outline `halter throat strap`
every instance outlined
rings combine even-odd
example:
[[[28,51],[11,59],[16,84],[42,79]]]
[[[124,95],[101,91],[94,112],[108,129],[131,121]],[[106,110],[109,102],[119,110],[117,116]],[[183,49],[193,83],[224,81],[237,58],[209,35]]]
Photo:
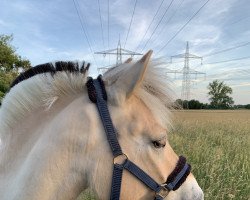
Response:
[[[86,84],[88,91],[89,98],[92,102],[96,104],[109,144],[114,158],[113,174],[112,181],[112,185],[110,199],[113,200],[119,200],[120,196],[122,177],[123,170],[126,169],[127,170],[136,177],[149,188],[155,192],[155,200],[161,200],[165,198],[169,192],[169,191],[178,189],[183,182],[185,181],[190,172],[191,167],[186,161],[185,157],[180,156],[175,168],[172,173],[168,177],[166,182],[162,184],[159,184],[145,172],[134,163],[128,159],[128,157],[123,153],[117,138],[117,131],[114,127],[109,111],[107,104],[107,96],[104,83],[100,74],[97,79],[92,79],[90,76]]]

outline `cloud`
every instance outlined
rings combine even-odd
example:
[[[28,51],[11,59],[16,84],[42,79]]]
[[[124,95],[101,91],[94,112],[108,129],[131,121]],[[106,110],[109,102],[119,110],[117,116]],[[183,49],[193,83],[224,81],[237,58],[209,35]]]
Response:
[[[33,65],[55,60],[86,60],[92,63],[92,74],[97,74],[97,67],[107,66],[116,62],[116,56],[109,56],[104,57],[101,55],[92,55],[80,24],[79,19],[74,7],[73,1],[49,0],[42,1],[24,0],[1,1],[0,26],[0,33],[10,34],[13,33],[14,37],[13,45],[18,47],[17,52],[21,55],[31,60]],[[249,28],[250,24],[248,7],[249,3],[247,0],[238,1],[236,0],[218,0],[214,1],[210,1],[192,21],[169,43],[159,56],[163,56],[167,62],[170,56],[185,52],[186,41],[190,41],[190,53],[201,56],[234,46],[240,43],[247,42],[250,36]],[[249,73],[242,70],[250,68],[250,60],[241,60],[232,62],[213,64],[207,64],[214,62],[247,56],[249,56],[250,45],[245,47],[208,57],[204,57],[203,62],[205,64],[195,70],[206,71],[208,80],[204,82],[202,78],[198,79],[197,90],[191,90],[198,98],[206,99],[206,95],[201,95],[198,93],[204,91],[207,83],[215,78],[230,81],[238,88],[244,88],[249,87]],[[172,5],[145,49],[153,49],[155,53],[166,44],[199,8],[206,1],[186,0],[178,7],[181,1],[174,1]],[[107,1],[100,1],[101,12],[105,49],[103,46],[98,1],[84,1],[76,0],[79,4],[79,9],[84,18],[84,27],[89,37],[90,44],[94,52],[104,50],[108,48],[108,24]],[[135,0],[115,0],[110,2],[109,35],[110,43],[109,48],[116,48],[119,37],[120,36],[123,48],[132,14]],[[135,50],[149,26],[150,23],[159,6],[160,2],[146,0],[144,1],[138,1],[126,46],[126,49]],[[163,14],[169,4],[169,1],[165,1],[160,10],[142,43],[141,48],[149,38]],[[175,82],[177,90],[180,93],[182,81],[182,75],[180,74]],[[184,63],[171,64],[171,69],[179,69],[183,68]],[[190,68],[198,67],[199,61],[190,61]],[[238,98],[241,103],[248,100],[241,100]],[[237,94],[245,96],[242,92]],[[124,55],[123,59],[128,58]]]

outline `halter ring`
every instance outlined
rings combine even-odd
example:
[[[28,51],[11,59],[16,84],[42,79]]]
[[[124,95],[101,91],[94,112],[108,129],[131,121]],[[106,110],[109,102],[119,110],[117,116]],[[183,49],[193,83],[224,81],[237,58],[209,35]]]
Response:
[[[113,162],[114,164],[123,165],[126,161],[127,159],[128,161],[128,156],[127,155],[123,153],[123,154],[117,156],[113,158]]]
[[[155,197],[161,197],[163,199],[168,195],[170,191],[165,187],[166,185],[167,184],[162,184],[159,191],[155,193]]]

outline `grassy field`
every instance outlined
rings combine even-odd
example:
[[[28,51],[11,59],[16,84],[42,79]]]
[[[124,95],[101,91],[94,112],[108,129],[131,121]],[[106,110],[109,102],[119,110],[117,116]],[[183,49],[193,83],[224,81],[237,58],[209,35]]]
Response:
[[[171,145],[177,154],[185,155],[192,166],[192,171],[204,192],[206,200],[226,200],[230,199],[241,200],[250,200],[250,111],[240,111],[174,111],[174,128],[171,134],[169,134],[169,138]],[[94,199],[89,191],[81,196],[79,199]]]
[[[205,194],[205,199],[212,200],[224,200],[228,199],[243,200],[250,200],[250,111],[177,111],[173,113],[175,117],[174,122],[175,126],[173,132],[169,138],[171,145],[177,153],[185,155],[190,163],[192,164],[194,174]]]

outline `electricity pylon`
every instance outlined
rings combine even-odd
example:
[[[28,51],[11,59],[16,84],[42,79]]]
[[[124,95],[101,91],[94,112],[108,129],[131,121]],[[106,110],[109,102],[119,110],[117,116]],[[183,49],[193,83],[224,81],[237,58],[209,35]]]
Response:
[[[182,73],[183,75],[182,84],[181,99],[184,100],[189,100],[190,96],[191,84],[191,75],[195,74],[197,78],[197,76],[202,74],[205,75],[205,73],[201,72],[191,69],[189,63],[190,59],[200,59],[202,65],[202,57],[189,53],[189,44],[187,41],[186,47],[186,51],[184,54],[180,54],[172,56],[171,57],[171,64],[173,58],[184,58],[184,65],[183,69],[179,71],[175,70],[171,70],[166,73],[173,73],[177,74],[178,73]]]
[[[121,48],[120,38],[118,42],[117,48],[103,51],[99,52],[95,52],[95,54],[101,54],[105,57],[107,55],[115,55],[116,57],[116,66],[120,65],[122,62],[122,56],[125,55],[133,57],[133,56],[138,55],[143,55],[140,53],[135,52],[125,49]],[[109,66],[107,67],[101,67],[97,69],[100,71],[106,71],[109,67]]]

